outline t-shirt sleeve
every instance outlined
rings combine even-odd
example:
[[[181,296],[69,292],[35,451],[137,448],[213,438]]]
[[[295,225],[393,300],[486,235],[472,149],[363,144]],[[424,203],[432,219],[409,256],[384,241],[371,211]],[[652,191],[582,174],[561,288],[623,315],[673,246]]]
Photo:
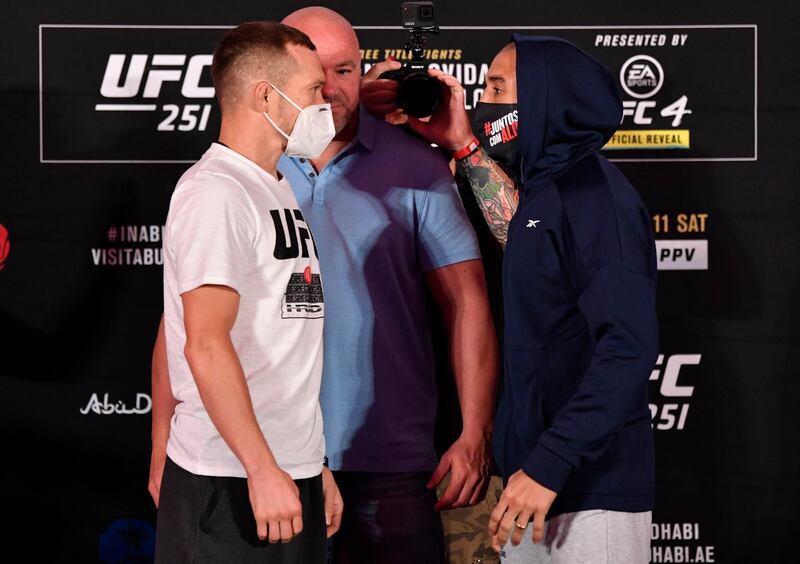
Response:
[[[424,200],[418,211],[418,253],[421,270],[427,272],[468,260],[479,259],[480,253],[475,234],[467,216],[453,177],[445,162],[435,162],[434,173],[429,187],[423,196]]]
[[[190,179],[177,188],[172,201],[167,224],[171,250],[174,257],[178,291],[180,295],[206,284],[227,286],[242,294],[247,271],[253,264],[254,244],[257,233],[257,224],[252,205],[243,189],[233,181],[221,176],[207,174],[200,178]]]

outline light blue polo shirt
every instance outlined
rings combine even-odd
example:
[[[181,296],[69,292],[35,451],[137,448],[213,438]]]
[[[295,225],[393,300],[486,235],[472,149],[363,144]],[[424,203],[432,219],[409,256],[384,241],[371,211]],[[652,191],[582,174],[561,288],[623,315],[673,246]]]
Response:
[[[434,423],[437,405],[433,354],[426,308],[424,273],[463,261],[481,258],[474,233],[468,220],[451,173],[442,155],[401,128],[383,123],[362,110],[357,137],[317,175],[308,160],[283,156],[277,167],[288,179],[316,242],[322,275],[326,315],[324,330],[324,364],[321,397],[328,460],[332,470],[387,472],[433,471],[437,462],[434,446]]]

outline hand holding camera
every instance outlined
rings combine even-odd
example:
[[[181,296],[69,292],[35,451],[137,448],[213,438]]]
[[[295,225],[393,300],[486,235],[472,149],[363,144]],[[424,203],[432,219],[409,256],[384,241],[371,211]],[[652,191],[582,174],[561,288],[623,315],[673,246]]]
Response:
[[[457,79],[451,75],[435,69],[430,69],[428,73],[438,84],[443,85],[441,102],[430,119],[424,121],[414,116],[409,116],[409,125],[416,132],[430,141],[447,150],[455,152],[460,150],[467,146],[474,138],[471,124],[464,105],[464,89]]]
[[[402,64],[392,59],[375,64],[362,78],[360,89],[360,100],[369,113],[381,119],[396,112],[402,112],[397,99],[399,87],[399,83],[394,80],[380,78],[385,72],[400,69]]]

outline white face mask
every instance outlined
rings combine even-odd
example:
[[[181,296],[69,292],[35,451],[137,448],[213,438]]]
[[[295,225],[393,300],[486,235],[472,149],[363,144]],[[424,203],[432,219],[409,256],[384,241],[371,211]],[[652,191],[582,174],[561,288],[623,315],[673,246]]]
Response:
[[[263,114],[272,126],[288,140],[285,155],[311,159],[315,159],[319,157],[336,134],[330,103],[314,104],[301,108],[277,88],[270,83],[276,92],[300,112],[290,134],[286,134],[270,117],[265,111]]]

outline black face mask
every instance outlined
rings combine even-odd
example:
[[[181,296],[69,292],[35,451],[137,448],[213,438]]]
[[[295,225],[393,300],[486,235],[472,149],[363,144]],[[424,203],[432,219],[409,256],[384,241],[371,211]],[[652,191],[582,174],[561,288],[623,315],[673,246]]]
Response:
[[[488,155],[513,179],[517,182],[520,172],[520,158],[517,150],[518,118],[517,104],[486,103],[478,101],[473,114],[473,131]]]

